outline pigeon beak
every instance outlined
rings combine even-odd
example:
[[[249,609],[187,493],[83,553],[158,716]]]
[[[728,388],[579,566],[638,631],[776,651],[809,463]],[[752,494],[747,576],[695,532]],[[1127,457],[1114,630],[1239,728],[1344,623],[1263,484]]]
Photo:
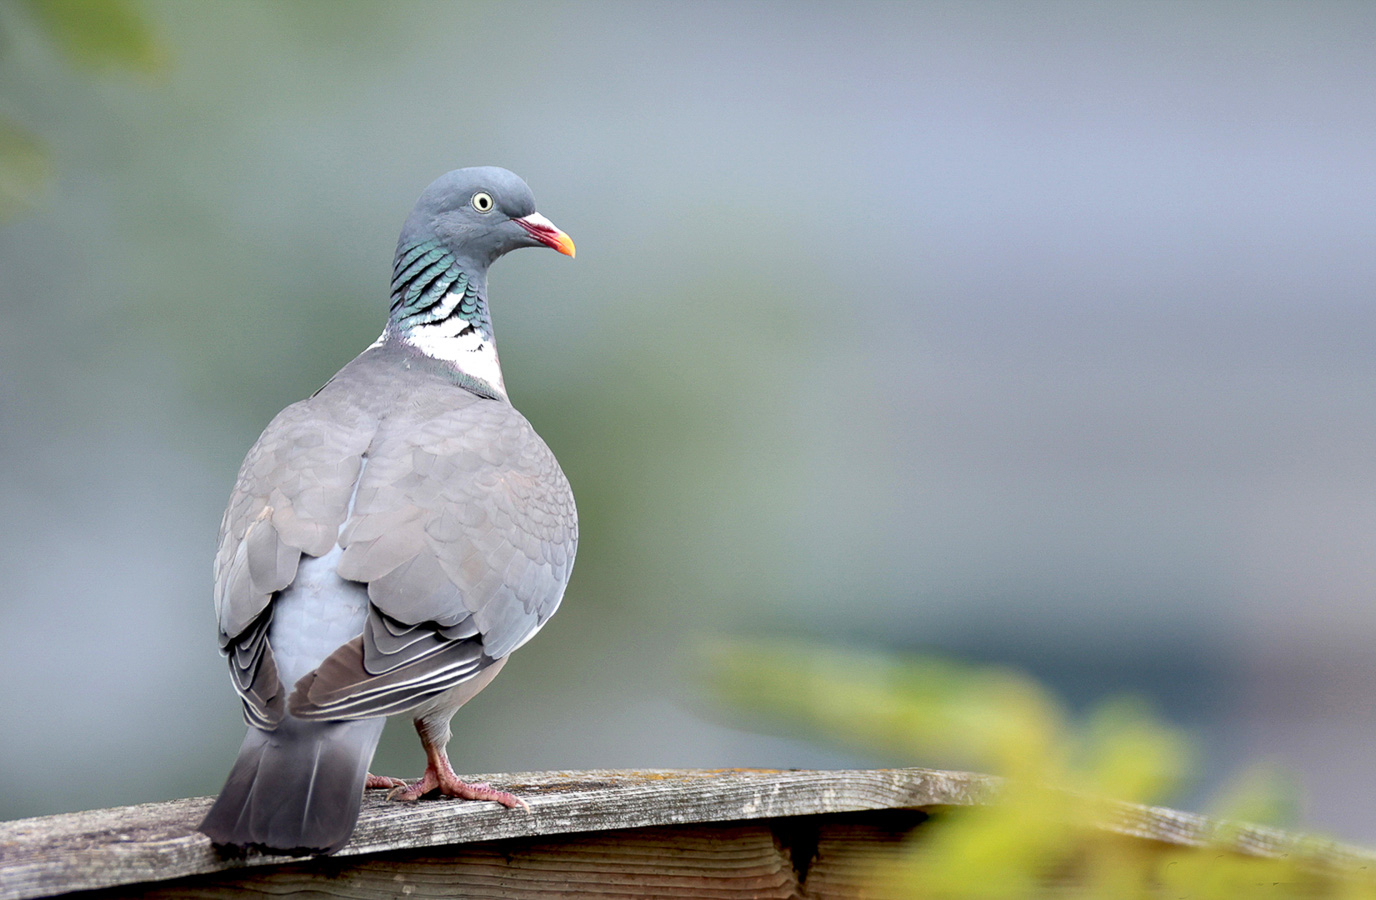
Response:
[[[575,257],[575,248],[574,243],[568,235],[557,228],[546,218],[537,212],[530,215],[512,220],[540,243],[571,257]]]

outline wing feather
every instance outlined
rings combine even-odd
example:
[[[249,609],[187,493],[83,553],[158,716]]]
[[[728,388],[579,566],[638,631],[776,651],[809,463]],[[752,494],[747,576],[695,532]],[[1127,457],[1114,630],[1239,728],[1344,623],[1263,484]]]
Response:
[[[405,411],[386,418],[372,446],[353,510],[340,535],[340,576],[366,582],[373,610],[361,639],[331,655],[293,694],[288,705],[295,715],[319,718],[363,717],[406,708],[416,705],[474,676],[527,641],[558,608],[577,541],[576,515],[569,486],[550,451],[522,416],[504,402],[484,400],[448,408],[417,391]]]
[[[293,582],[302,553],[320,557],[333,548],[368,446],[376,431],[377,417],[369,412],[369,396],[339,390],[322,393],[287,408],[277,415],[246,455],[221,524],[219,547],[215,562],[215,598],[221,645],[229,656],[232,681],[243,702],[247,721],[261,728],[272,728],[280,720],[286,699],[267,637],[272,597]]]
[[[285,706],[306,719],[363,718],[410,709],[495,665],[539,630],[561,601],[577,545],[577,519],[570,488],[551,452],[522,416],[504,401],[480,398],[384,345],[353,362],[316,395],[279,413],[246,457],[222,524],[216,567],[216,604],[222,638],[249,721],[270,724]],[[324,556],[338,544],[342,549],[336,571],[343,578],[367,584],[371,607],[364,633],[335,650],[299,683],[285,704],[266,636],[273,595],[292,584],[302,554]]]

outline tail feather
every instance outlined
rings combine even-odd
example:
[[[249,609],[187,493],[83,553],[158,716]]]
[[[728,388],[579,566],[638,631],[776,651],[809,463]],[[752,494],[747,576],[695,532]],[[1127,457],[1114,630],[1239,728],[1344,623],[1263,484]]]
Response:
[[[272,733],[250,728],[222,791],[198,829],[216,844],[243,847],[259,847],[282,852],[331,853],[341,848],[350,838],[358,818],[367,771],[386,721],[382,718],[343,722],[307,721],[287,715]]]

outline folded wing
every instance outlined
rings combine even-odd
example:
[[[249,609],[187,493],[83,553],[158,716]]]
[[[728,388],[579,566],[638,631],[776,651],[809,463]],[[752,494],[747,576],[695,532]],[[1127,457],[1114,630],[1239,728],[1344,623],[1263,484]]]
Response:
[[[366,583],[372,607],[364,633],[335,652],[298,685],[289,702],[292,713],[303,718],[352,719],[403,712],[451,689],[511,653],[538,631],[558,607],[571,570],[578,538],[571,491],[551,452],[521,415],[506,403],[479,399],[457,408],[437,408],[414,396],[405,413],[387,417],[371,447],[350,515],[338,539],[344,550],[337,569],[340,577]]]

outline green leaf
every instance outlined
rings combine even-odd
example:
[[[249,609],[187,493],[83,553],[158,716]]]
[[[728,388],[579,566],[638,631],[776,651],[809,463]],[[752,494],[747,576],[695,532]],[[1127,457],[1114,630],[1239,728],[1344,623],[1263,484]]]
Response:
[[[168,54],[131,0],[28,0],[27,4],[35,19],[73,63],[99,69],[119,68],[150,75],[160,72],[167,63]]]
[[[34,209],[39,195],[52,176],[50,156],[45,145],[35,136],[10,120],[0,119],[0,222],[21,213]]]
[[[1294,774],[1268,762],[1254,763],[1233,776],[1209,802],[1209,813],[1223,819],[1243,820],[1276,826],[1289,826],[1299,821],[1300,787]]]
[[[1238,826],[1222,820],[1215,842],[1205,848],[1151,848],[1122,841],[1101,827],[1117,815],[1108,795],[1135,802],[1150,801],[1179,782],[1192,755],[1185,734],[1157,719],[1143,701],[1126,698],[1105,701],[1081,722],[1069,717],[1054,696],[1028,677],[1006,669],[938,659],[840,651],[821,645],[718,641],[703,649],[704,676],[719,700],[737,708],[802,726],[818,735],[903,751],[915,762],[930,764],[932,755],[955,751],[1009,776],[991,804],[936,812],[895,857],[874,860],[869,888],[881,896],[989,900],[1020,900],[1032,897],[1138,898],[1183,897],[1217,900],[1327,896],[1374,900],[1376,888],[1363,868],[1339,867],[1321,873],[1303,864],[1304,854],[1274,858],[1248,856],[1232,849]],[[1223,796],[1221,813],[1252,819],[1281,819],[1293,814],[1293,790],[1283,773],[1262,767],[1247,771]],[[1323,842],[1315,838],[1314,860],[1322,855]]]

